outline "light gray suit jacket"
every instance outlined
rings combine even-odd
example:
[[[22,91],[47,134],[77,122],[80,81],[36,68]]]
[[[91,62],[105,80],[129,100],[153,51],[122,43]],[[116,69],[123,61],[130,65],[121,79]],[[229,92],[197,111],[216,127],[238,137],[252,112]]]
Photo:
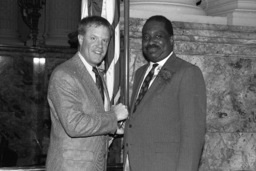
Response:
[[[115,114],[111,111],[105,111],[103,101],[95,83],[77,54],[70,59],[57,67],[53,72],[50,79],[48,90],[48,100],[50,108],[51,118],[52,124],[51,128],[50,143],[47,156],[46,169],[48,171],[102,171],[106,170],[106,163],[108,148],[109,133],[114,133],[117,128],[117,122]],[[105,99],[108,104],[108,108],[110,106],[108,94],[105,95]],[[104,84],[106,94],[108,92]]]
[[[129,153],[129,161],[132,171],[197,171],[204,143],[205,128],[206,120],[206,91],[203,76],[199,68],[177,57],[174,53],[166,62],[144,97],[136,109],[135,113],[131,113],[125,127],[124,148],[125,146],[124,157]],[[147,69],[148,65],[145,65],[136,72],[131,103],[131,111],[133,111],[134,106],[140,85]]]

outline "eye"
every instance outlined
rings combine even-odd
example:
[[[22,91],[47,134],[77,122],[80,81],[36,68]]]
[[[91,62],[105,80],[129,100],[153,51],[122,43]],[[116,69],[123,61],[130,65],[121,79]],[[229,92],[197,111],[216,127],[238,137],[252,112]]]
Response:
[[[157,39],[161,39],[163,36],[160,34],[155,36]]]
[[[103,39],[103,41],[106,45],[107,44],[109,43],[109,39]]]
[[[149,40],[149,35],[146,34],[142,36],[143,40]]]
[[[92,40],[93,41],[97,40],[96,39],[96,37],[93,36],[89,38]]]

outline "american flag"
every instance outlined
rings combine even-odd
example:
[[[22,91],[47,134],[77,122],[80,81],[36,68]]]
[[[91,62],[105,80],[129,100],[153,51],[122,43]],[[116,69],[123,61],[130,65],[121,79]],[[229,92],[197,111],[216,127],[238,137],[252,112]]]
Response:
[[[101,16],[107,19],[113,27],[115,30],[111,40],[110,39],[109,47],[107,55],[105,59],[105,71],[106,69],[105,76],[106,82],[108,89],[109,94],[112,104],[116,104],[118,102],[120,95],[120,59],[119,61],[120,53],[120,19],[120,1],[118,0],[82,0],[81,11],[81,18],[94,15]]]

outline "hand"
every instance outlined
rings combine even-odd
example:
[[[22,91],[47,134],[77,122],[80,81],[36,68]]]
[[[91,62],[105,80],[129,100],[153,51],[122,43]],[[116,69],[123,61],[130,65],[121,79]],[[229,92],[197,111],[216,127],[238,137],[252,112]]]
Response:
[[[117,121],[121,121],[127,119],[128,115],[128,113],[127,106],[124,105],[120,103],[112,107],[112,109],[116,115],[117,119]]]
[[[117,135],[121,135],[124,134],[124,128],[123,127],[119,127],[116,132]]]

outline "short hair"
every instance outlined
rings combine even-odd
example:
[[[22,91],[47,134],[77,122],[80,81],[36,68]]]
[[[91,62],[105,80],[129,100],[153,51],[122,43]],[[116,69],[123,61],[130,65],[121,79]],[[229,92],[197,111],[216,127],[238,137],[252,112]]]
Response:
[[[113,33],[113,29],[112,25],[108,22],[108,20],[102,17],[98,16],[89,16],[84,18],[79,22],[78,27],[78,35],[84,35],[86,32],[86,28],[93,26],[97,27],[100,26],[104,26],[108,28],[109,29],[110,37],[111,37]]]
[[[147,23],[152,21],[161,22],[163,23],[166,30],[170,35],[171,36],[173,36],[173,27],[171,21],[165,17],[160,15],[156,15],[154,16],[153,16],[147,19],[144,25],[144,27]]]

